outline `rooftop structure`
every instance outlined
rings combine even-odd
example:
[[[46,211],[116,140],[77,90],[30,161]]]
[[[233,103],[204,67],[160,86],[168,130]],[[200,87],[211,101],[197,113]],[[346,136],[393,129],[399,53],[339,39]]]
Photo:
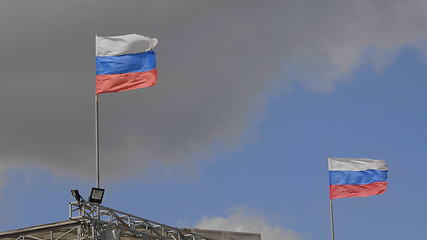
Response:
[[[188,228],[177,228],[173,227],[129,214],[97,204],[82,200],[83,201],[74,202],[69,204],[69,220],[3,232],[0,232],[0,239],[3,240],[136,240],[140,239],[143,240],[261,240],[261,234],[223,231],[219,231]]]

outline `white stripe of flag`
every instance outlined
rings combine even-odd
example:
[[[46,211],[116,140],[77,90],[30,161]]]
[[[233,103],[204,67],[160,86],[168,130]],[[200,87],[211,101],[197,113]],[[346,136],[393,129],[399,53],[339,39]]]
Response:
[[[104,37],[100,36],[96,36],[96,56],[100,57],[109,56],[113,56],[129,54],[144,52],[151,50],[157,45],[158,41],[156,38],[152,38],[144,36],[137,34],[127,34],[129,35],[116,36]]]
[[[388,170],[388,168],[384,160],[379,160],[363,158],[328,158],[329,171],[355,171],[378,170]]]

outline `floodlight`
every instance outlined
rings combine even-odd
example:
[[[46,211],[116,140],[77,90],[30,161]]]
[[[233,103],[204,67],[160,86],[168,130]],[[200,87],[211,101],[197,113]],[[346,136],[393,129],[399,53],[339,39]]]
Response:
[[[75,201],[78,201],[79,202],[83,199],[79,193],[80,192],[76,189],[72,190],[71,191],[72,196],[77,200]]]
[[[102,202],[105,189],[97,188],[92,188],[91,193],[89,199],[90,202],[96,203],[100,204]]]

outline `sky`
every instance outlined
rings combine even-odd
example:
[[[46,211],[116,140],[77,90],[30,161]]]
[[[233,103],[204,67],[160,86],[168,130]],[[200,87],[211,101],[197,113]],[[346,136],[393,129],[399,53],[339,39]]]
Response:
[[[338,199],[334,201],[337,239],[420,239],[427,234],[425,223],[427,192],[422,186],[427,154],[425,147],[427,138],[425,101],[427,54],[427,2],[419,0],[403,1],[394,0],[360,1],[304,0],[233,1],[183,0],[176,1],[158,0],[74,0],[3,0],[0,4],[0,43],[2,82],[0,90],[0,202],[2,206],[0,218],[0,231],[64,220],[68,217],[67,203],[72,200],[69,190],[77,187],[85,196],[95,184],[94,95],[94,36],[138,33],[160,39],[157,47],[159,84],[151,88],[100,96],[101,184],[106,190],[104,205],[174,226],[260,232],[265,240],[283,240],[326,239],[330,238],[329,227],[327,157],[363,157],[386,160],[389,166],[389,190],[384,195],[365,198]]]

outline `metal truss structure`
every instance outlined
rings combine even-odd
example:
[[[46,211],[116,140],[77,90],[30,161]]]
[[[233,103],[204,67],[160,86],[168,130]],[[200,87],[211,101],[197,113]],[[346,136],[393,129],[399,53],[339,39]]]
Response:
[[[67,221],[44,225],[23,229],[0,233],[0,240],[139,240],[208,240],[208,239],[192,232],[191,229],[183,229],[173,227],[110,208],[83,200],[81,201],[69,203],[69,220]]]
[[[244,240],[261,240],[261,235],[254,233],[246,233],[208,230],[189,228],[177,228],[156,222],[97,204],[82,200],[82,201],[69,203],[69,220],[26,228],[8,231],[4,232],[0,232],[0,240]]]
[[[207,240],[207,239],[189,231],[182,229],[173,227],[129,214],[118,210],[113,209],[97,204],[82,200],[83,201],[75,202],[69,204],[69,218],[72,220],[76,220],[82,223],[82,228],[79,232],[80,236],[79,239],[84,240],[88,239],[92,240],[107,239],[125,239],[162,240]]]
[[[19,229],[0,233],[0,239],[3,240],[77,240],[80,233],[81,227],[79,221],[73,221],[69,220],[67,221],[59,222],[50,224],[46,224],[28,228],[23,229]]]

